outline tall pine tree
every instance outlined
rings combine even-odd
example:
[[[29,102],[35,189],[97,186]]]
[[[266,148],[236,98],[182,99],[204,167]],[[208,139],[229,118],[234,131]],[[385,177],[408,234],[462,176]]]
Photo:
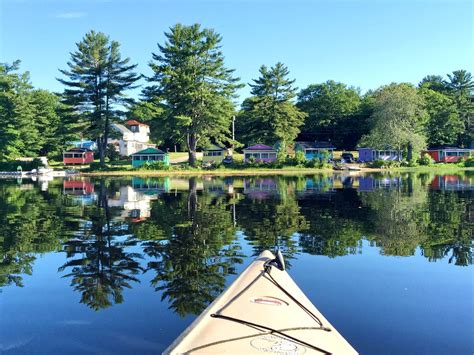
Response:
[[[471,74],[465,70],[457,70],[450,74],[447,75],[449,80],[446,83],[450,94],[454,100],[461,118],[464,124],[464,132],[459,137],[458,144],[469,147],[469,146],[474,145],[474,81]]]
[[[198,145],[203,146],[211,140],[216,143],[230,141],[230,128],[234,107],[235,90],[240,87],[237,78],[233,77],[234,70],[226,68],[224,64],[224,58],[220,45],[222,37],[211,29],[201,29],[199,24],[188,26],[177,24],[165,33],[166,41],[163,45],[158,45],[160,54],[153,53],[150,65],[155,74],[148,80],[153,84],[144,91],[146,98],[156,106],[164,109],[164,114],[158,116],[152,126],[158,127],[177,142],[185,142],[188,150],[190,166],[196,164],[196,152]]]
[[[260,67],[260,77],[250,84],[252,97],[246,99],[242,105],[242,109],[237,120],[237,125],[240,139],[248,144],[253,143],[262,143],[273,144],[278,141],[283,152],[287,144],[293,141],[300,131],[299,128],[302,125],[307,114],[301,111],[294,105],[293,100],[296,95],[296,88],[293,87],[294,80],[288,79],[289,71],[287,67],[281,63],[277,63],[274,67],[268,68],[264,65]]]
[[[70,70],[60,70],[60,72],[68,78],[57,80],[66,86],[63,95],[65,104],[71,108],[70,113],[78,122],[84,120],[87,124],[85,132],[93,139],[97,141],[100,162],[103,166],[111,124],[123,115],[123,106],[133,101],[125,96],[125,91],[133,88],[139,77],[134,71],[136,64],[129,64],[130,58],[122,59],[119,49],[120,45],[115,41],[110,41],[109,37],[100,32],[89,31],[80,42],[76,44],[77,50],[71,54],[71,60],[67,63]]]

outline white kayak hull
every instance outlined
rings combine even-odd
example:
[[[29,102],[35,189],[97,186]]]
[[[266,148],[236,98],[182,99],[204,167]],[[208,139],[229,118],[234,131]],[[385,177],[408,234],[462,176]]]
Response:
[[[275,257],[271,252],[265,251],[165,350],[164,354],[181,354],[185,353],[206,354],[218,353],[239,354],[260,354],[264,353],[277,354],[358,354],[354,349],[316,308],[293,281],[286,271],[280,269],[276,266],[267,266]]]

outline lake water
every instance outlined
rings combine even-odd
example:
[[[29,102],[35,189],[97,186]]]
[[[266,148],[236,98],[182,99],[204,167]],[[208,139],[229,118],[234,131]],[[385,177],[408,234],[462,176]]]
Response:
[[[56,179],[51,181],[0,180],[0,353],[158,353],[165,349],[220,292],[264,249],[279,247],[286,257],[288,272],[316,306],[354,347],[362,354],[472,354],[474,350],[474,275],[473,271],[474,171],[450,175],[423,174],[329,175],[282,177],[171,178]]]

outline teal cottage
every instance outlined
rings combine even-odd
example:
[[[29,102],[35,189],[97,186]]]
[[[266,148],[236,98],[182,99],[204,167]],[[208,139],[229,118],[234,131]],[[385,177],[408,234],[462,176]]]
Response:
[[[331,143],[327,142],[303,142],[295,142],[295,152],[300,151],[304,153],[307,160],[318,159],[322,159],[324,156],[324,152],[330,153],[327,159],[332,160],[333,158],[333,152],[335,148]]]
[[[148,148],[137,152],[131,155],[132,161],[132,167],[136,168],[141,166],[148,162],[149,164],[154,163],[158,161],[164,162],[165,166],[170,164],[169,155],[161,150],[156,148]]]

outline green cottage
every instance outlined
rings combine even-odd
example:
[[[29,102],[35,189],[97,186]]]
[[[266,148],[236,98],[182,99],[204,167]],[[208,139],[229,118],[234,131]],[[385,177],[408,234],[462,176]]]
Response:
[[[149,148],[142,150],[131,155],[132,159],[132,165],[134,168],[139,167],[148,162],[153,163],[157,161],[162,161],[166,165],[170,165],[169,154],[161,150],[156,148]]]

